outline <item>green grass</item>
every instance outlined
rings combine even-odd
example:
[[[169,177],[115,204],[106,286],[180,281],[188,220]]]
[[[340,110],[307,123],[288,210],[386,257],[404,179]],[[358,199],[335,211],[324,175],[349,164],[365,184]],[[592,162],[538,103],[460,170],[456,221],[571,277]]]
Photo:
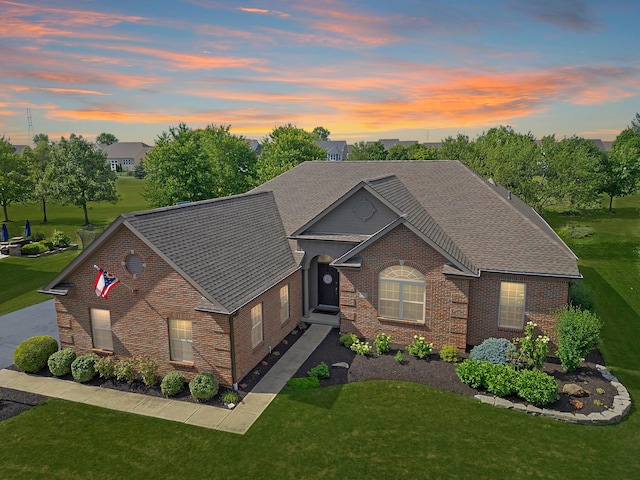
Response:
[[[37,290],[54,278],[80,251],[73,251],[37,258],[9,257],[0,260],[0,315],[37,303],[48,300],[49,296],[37,293]],[[83,228],[83,214],[80,208],[73,206],[50,205],[47,209],[49,224],[41,225],[42,214],[40,205],[25,205],[19,204],[9,206],[9,218],[13,221],[8,224],[10,236],[22,236],[26,219],[29,219],[32,227],[32,233],[43,232],[49,239],[54,230],[63,231],[76,243],[81,244],[77,231]],[[131,177],[118,177],[117,188],[121,200],[115,204],[105,203],[90,204],[89,217],[91,222],[101,228],[107,227],[119,214],[149,208],[141,195],[144,182]]]
[[[596,310],[605,323],[602,349],[609,366],[629,389],[634,402],[630,416],[619,424],[599,427],[568,424],[486,406],[472,399],[418,385],[398,382],[373,381],[315,390],[288,390],[279,395],[244,437],[55,399],[0,424],[0,478],[22,479],[199,478],[468,478],[635,478],[640,470],[640,419],[635,404],[640,396],[640,298],[636,292],[640,285],[640,259],[636,249],[640,242],[640,195],[619,202],[616,214],[600,213],[581,218],[550,214],[549,219],[556,229],[572,224],[589,225],[595,231],[587,237],[567,240],[579,255],[582,273],[595,294]]]

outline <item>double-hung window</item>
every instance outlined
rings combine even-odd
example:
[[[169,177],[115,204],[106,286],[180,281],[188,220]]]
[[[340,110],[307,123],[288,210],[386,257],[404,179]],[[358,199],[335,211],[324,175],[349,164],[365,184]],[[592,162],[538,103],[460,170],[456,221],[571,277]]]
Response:
[[[280,288],[280,319],[282,324],[289,319],[290,314],[289,299],[289,286],[288,284]]]
[[[251,324],[252,322],[251,334],[252,348],[258,346],[263,340],[263,321],[262,302],[251,309]]]
[[[505,328],[522,329],[524,325],[525,302],[526,292],[526,287],[524,283],[508,282],[501,282],[499,316],[499,326]]]
[[[193,362],[192,333],[192,322],[187,320],[170,319],[169,322],[170,347],[171,351],[171,360],[179,362]]]
[[[383,270],[379,275],[379,316],[388,318],[424,322],[425,306],[425,276],[416,269],[402,265],[394,265]]]
[[[110,316],[110,311],[105,309],[91,308],[90,311],[90,315],[93,339],[93,344],[94,348],[104,350],[113,351],[113,343]]]

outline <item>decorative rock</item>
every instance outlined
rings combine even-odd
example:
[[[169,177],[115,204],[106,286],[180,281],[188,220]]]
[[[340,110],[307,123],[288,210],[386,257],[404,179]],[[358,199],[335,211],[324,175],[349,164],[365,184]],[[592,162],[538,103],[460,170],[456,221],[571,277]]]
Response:
[[[562,389],[562,393],[567,394],[574,397],[579,397],[584,396],[585,392],[583,388],[576,384],[565,384]]]
[[[527,412],[535,415],[539,415],[542,413],[542,409],[539,408],[533,405],[528,405],[527,408]]]
[[[494,404],[496,407],[509,409],[513,408],[513,403],[509,401],[499,397],[498,397],[494,399]]]
[[[235,405],[234,403],[230,403],[228,404],[227,405],[228,409],[232,409],[236,406]]]
[[[475,395],[474,397],[481,401],[483,403],[491,405],[494,405],[494,398],[490,396],[482,395]]]
[[[349,368],[349,364],[346,362],[340,362],[332,364],[332,367],[340,368],[344,368],[348,369]]]

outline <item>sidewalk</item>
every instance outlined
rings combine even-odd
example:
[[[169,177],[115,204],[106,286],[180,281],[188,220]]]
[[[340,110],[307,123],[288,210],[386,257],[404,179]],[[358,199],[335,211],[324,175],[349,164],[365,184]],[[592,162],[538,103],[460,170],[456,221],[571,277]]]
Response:
[[[6,369],[0,370],[0,386],[102,407],[120,411],[180,422],[201,427],[239,434],[245,434],[288,381],[331,330],[330,326],[314,324],[309,327],[302,336],[279,360],[233,410],[223,408],[137,394],[84,385],[77,383],[49,377],[40,377]]]

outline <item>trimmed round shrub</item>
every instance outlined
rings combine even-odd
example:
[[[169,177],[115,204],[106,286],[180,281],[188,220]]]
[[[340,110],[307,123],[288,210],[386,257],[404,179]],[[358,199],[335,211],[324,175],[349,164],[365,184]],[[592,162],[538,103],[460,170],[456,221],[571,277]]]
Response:
[[[74,350],[70,349],[64,349],[55,352],[49,356],[47,363],[51,374],[58,377],[71,373],[71,364],[76,358],[76,354]]]
[[[21,247],[21,251],[22,255],[36,255],[47,250],[41,250],[41,248],[40,244],[36,243],[29,243],[31,244],[26,244]]]
[[[517,395],[533,405],[540,407],[547,405],[554,402],[559,398],[558,387],[555,379],[551,376],[538,370],[522,370],[518,372],[516,384]]]
[[[450,345],[445,345],[439,350],[439,355],[442,360],[446,362],[453,363],[457,363],[460,359],[460,355],[458,350],[456,346]]]
[[[482,361],[470,359],[466,359],[461,363],[457,365],[455,369],[456,373],[462,382],[469,385],[472,388],[486,387],[488,376],[490,375],[493,364],[487,361]]]
[[[470,358],[476,360],[484,360],[496,364],[507,364],[509,360],[507,353],[514,348],[513,344],[505,338],[496,338],[492,337],[485,340],[479,345],[475,346],[470,353]]]
[[[189,383],[189,389],[192,397],[197,400],[202,401],[208,401],[216,395],[219,387],[218,382],[214,375],[210,373],[199,373]]]
[[[181,372],[175,370],[168,373],[162,380],[160,388],[162,394],[168,397],[174,396],[183,391],[185,387],[186,380],[185,375]]]
[[[88,353],[78,357],[71,363],[71,372],[74,380],[81,383],[85,383],[91,381],[96,375],[95,365],[99,358],[95,353]]]
[[[330,377],[330,373],[328,365],[324,362],[320,362],[320,363],[307,372],[307,375],[311,377],[316,377],[319,379],[326,379]]]
[[[518,372],[509,365],[495,364],[491,364],[491,367],[485,380],[487,390],[495,395],[499,397],[505,397],[516,393],[517,387]]]
[[[38,372],[47,366],[48,358],[54,353],[58,351],[58,344],[56,339],[50,336],[43,335],[29,338],[18,345],[14,352],[13,360],[16,367],[25,372],[32,373]]]
[[[353,333],[346,333],[340,337],[340,340],[341,344],[348,348],[351,348],[352,344],[358,341],[358,337]]]

